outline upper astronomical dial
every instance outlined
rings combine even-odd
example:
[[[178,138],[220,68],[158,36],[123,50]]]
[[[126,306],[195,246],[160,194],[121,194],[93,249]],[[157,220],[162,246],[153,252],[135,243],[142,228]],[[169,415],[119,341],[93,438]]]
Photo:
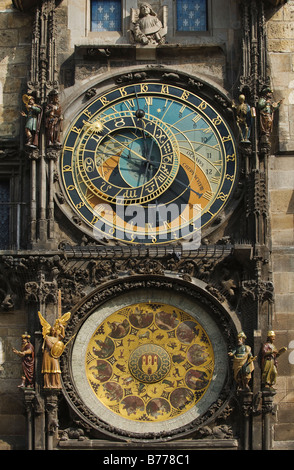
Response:
[[[71,205],[86,224],[91,227],[103,227],[101,231],[115,238],[136,243],[163,243],[183,238],[182,228],[191,233],[208,224],[224,207],[233,189],[237,173],[237,162],[234,138],[227,124],[220,114],[205,100],[193,93],[177,86],[155,82],[145,82],[140,84],[131,84],[113,89],[92,101],[80,114],[72,125],[65,139],[61,162],[61,170],[64,190]],[[134,224],[116,208],[138,206],[147,213],[145,221]],[[151,221],[147,219],[151,206],[156,208]],[[174,212],[163,221],[162,212]],[[150,234],[145,237],[147,225]],[[166,211],[175,207],[179,210]],[[112,213],[109,218],[109,207]]]

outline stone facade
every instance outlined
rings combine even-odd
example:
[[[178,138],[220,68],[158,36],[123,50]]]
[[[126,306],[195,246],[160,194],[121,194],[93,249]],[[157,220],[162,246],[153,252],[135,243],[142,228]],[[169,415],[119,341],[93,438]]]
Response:
[[[21,95],[25,88],[28,74],[28,64],[30,60],[31,48],[31,33],[34,16],[30,14],[25,14],[15,9],[10,1],[3,0],[0,4],[0,33],[1,37],[0,82],[0,126],[1,144],[0,157],[2,162],[1,177],[11,175],[11,170],[3,162],[7,157],[17,161],[15,139],[18,141],[22,133],[20,131],[22,126],[20,117],[21,103]],[[1,425],[0,449],[26,448],[26,426],[23,414],[23,400],[17,389],[19,373],[19,363],[15,362],[15,358],[11,348],[17,346],[21,335],[27,328],[27,318],[22,308],[17,308],[12,319],[10,310],[1,312],[1,363],[0,367],[1,395]],[[20,176],[17,168],[16,173],[16,180]],[[19,160],[14,167],[19,168]]]
[[[90,0],[46,0],[38,4],[0,0],[0,179],[10,180],[10,249],[1,250],[0,375],[0,449],[38,449],[103,447],[104,437],[111,433],[97,417],[89,416],[78,396],[73,396],[67,351],[62,362],[66,402],[57,407],[57,396],[43,390],[40,370],[42,337],[37,315],[39,309],[51,324],[57,314],[57,290],[62,290],[63,307],[74,312],[68,335],[75,334],[77,326],[92,310],[93,304],[102,305],[105,300],[139,288],[162,288],[165,297],[171,288],[199,300],[200,293],[221,323],[228,349],[232,349],[236,333],[243,329],[256,356],[269,328],[275,330],[277,347],[286,346],[289,350],[280,358],[276,393],[269,397],[261,393],[259,367],[256,363],[251,394],[234,395],[232,382],[228,382],[217,403],[209,411],[216,420],[203,418],[204,425],[196,419],[181,433],[189,439],[189,448],[294,449],[293,407],[294,325],[292,320],[294,288],[293,212],[294,208],[294,145],[292,132],[294,103],[294,1],[257,1],[208,0],[208,31],[190,34],[175,31],[176,2],[152,2],[155,11],[167,6],[167,30],[166,43],[144,47],[135,43],[130,36],[130,9],[139,6],[130,0],[123,0],[123,22],[121,32],[92,32],[90,26]],[[38,149],[27,149],[25,144],[22,96],[27,93],[35,94],[38,103],[45,107],[50,92],[58,91],[63,113],[63,138],[76,115],[89,100],[119,83],[131,83],[135,74],[162,81],[164,73],[181,85],[190,78],[195,89],[213,98],[234,127],[234,115],[231,106],[242,91],[252,106],[256,106],[263,86],[268,85],[273,89],[275,101],[284,100],[277,112],[270,140],[264,141],[254,134],[250,146],[239,146],[241,166],[239,186],[231,204],[205,233],[200,249],[194,258],[184,252],[179,260],[176,249],[171,260],[163,249],[155,255],[119,250],[120,244],[97,246],[79,219],[73,218],[63,194],[58,174],[59,149],[46,147],[43,128]],[[21,336],[26,330],[32,335],[36,351],[36,383],[34,391],[18,389],[21,373],[20,359],[11,352],[13,347],[19,349]],[[93,435],[86,424],[82,429],[69,429],[68,409],[74,410],[81,421],[84,414],[95,430]],[[115,432],[113,436],[116,447],[133,437],[130,424],[128,437]],[[171,446],[168,423],[162,426],[166,446]],[[89,432],[89,440],[76,439]],[[181,438],[177,437],[176,445],[181,448]]]
[[[271,215],[272,250],[272,261],[273,277],[275,288],[275,316],[274,327],[280,336],[280,342],[289,347],[288,356],[282,359],[280,366],[279,389],[277,396],[277,412],[275,426],[275,447],[280,448],[283,444],[287,448],[293,448],[293,440],[294,436],[291,415],[293,408],[293,363],[291,359],[293,330],[292,316],[293,312],[293,246],[294,242],[293,209],[294,182],[293,161],[293,133],[291,126],[293,109],[292,90],[293,76],[294,41],[292,19],[294,12],[294,2],[288,2],[283,8],[276,12],[269,18],[267,32],[270,69],[276,99],[283,98],[283,106],[281,107],[275,133],[275,139],[274,154],[270,156],[269,167],[269,191]]]
[[[24,15],[20,12],[12,8],[11,2],[1,1],[1,99],[1,138],[16,138],[20,133],[20,121],[19,117],[20,107],[20,94],[26,83],[28,70],[27,65],[30,60],[31,48],[31,31],[33,20],[33,15]],[[8,77],[14,77],[13,82]]]

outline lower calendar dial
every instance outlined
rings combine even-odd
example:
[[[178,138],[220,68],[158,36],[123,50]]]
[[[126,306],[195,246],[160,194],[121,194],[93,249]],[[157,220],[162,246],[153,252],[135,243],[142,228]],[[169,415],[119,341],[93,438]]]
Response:
[[[209,387],[214,372],[214,353],[208,335],[199,323],[185,312],[172,306],[159,303],[154,304],[140,303],[117,311],[98,326],[87,347],[85,366],[88,383],[96,397],[102,404],[121,417],[140,422],[156,422],[177,417],[191,409],[204,395]]]

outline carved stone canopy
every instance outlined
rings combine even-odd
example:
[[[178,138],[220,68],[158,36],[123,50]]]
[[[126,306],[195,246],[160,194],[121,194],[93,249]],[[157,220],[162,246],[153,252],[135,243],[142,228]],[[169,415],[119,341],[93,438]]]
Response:
[[[265,3],[269,3],[275,6],[283,5],[283,4],[287,3],[288,0],[265,0]]]
[[[23,11],[27,11],[41,3],[41,0],[12,0],[13,6],[18,10]]]
[[[12,0],[12,3],[14,7],[18,10],[23,11],[27,11],[32,8],[42,3],[42,0]],[[269,3],[275,6],[286,4],[288,0],[264,0],[265,3]]]
[[[28,11],[31,9],[42,5],[43,2],[44,4],[46,0],[12,0],[13,7],[20,11]],[[55,0],[55,4],[57,5],[63,1],[61,0]]]

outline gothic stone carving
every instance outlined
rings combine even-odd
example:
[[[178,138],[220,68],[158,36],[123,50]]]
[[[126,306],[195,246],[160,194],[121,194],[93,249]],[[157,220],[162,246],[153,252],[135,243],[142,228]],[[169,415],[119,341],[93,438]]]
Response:
[[[132,41],[133,41],[144,46],[149,45],[157,45],[165,43],[165,37],[167,33],[167,8],[165,5],[163,8],[160,15],[157,15],[149,3],[143,3],[139,5],[139,9],[131,8],[131,23],[130,28]]]

